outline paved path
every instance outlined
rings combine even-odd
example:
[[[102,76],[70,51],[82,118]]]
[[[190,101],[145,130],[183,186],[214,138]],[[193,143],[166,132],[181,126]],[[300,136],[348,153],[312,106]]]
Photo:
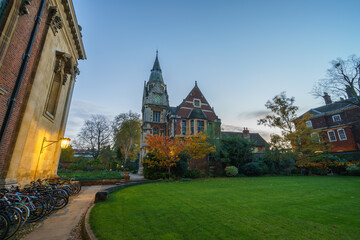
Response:
[[[130,173],[129,176],[130,176],[130,180],[133,181],[145,180],[144,177],[144,176],[136,174]]]
[[[104,185],[102,186],[93,186],[83,187],[79,195],[71,198],[69,204],[64,208],[51,215],[41,223],[40,227],[35,230],[27,235],[22,239],[26,240],[43,240],[47,239],[56,240],[67,240],[70,236],[73,229],[78,225],[86,211],[93,202],[96,192],[97,192],[110,187],[114,185]]]

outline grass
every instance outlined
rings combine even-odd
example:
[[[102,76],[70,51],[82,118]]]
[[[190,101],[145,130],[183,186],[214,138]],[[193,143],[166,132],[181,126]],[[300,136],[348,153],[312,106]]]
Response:
[[[90,214],[90,222],[92,229],[99,240],[104,239],[144,239],[148,240],[175,239],[279,239],[360,239],[360,177],[260,177],[258,178],[234,178],[206,179],[187,182],[162,182],[142,185],[131,187],[112,193],[106,202],[97,203]]]
[[[120,173],[115,171],[105,171],[95,172],[85,171],[83,172],[58,172],[58,175],[62,177],[71,178],[73,178],[78,181],[89,181],[94,180],[113,179],[121,179],[123,178],[123,174]]]

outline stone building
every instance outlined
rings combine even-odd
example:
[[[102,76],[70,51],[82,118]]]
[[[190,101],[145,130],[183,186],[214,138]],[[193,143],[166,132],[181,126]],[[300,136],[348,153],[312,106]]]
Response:
[[[18,184],[22,185],[39,178],[51,177],[56,175],[60,152],[60,141],[63,137],[76,76],[79,72],[77,67],[79,59],[86,59],[80,28],[77,22],[72,0],[2,0],[0,4],[0,110],[0,184],[5,185]]]
[[[182,137],[196,134],[200,132],[210,132],[215,136],[219,137],[221,121],[216,114],[200,90],[196,81],[194,87],[180,105],[176,107],[171,107],[169,104],[169,97],[167,91],[167,87],[163,80],[162,73],[157,55],[148,81],[144,83],[144,88],[142,106],[142,117],[140,153],[140,172],[141,170],[141,161],[146,154],[145,145],[146,147],[145,139],[146,135],[153,135],[158,134],[164,136],[168,136],[172,137],[177,136]]]
[[[311,114],[310,120],[306,122],[308,127],[312,127],[316,131],[312,134],[319,137],[313,138],[319,140],[324,139],[330,142],[330,152],[337,152],[360,151],[360,107],[352,104],[352,97],[350,94],[347,99],[343,99],[339,101],[333,102],[328,94],[324,92],[325,105],[311,109],[305,113]]]

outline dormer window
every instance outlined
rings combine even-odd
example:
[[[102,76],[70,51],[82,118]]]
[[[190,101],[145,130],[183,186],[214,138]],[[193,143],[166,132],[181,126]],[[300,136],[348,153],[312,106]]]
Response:
[[[341,121],[341,117],[338,113],[337,115],[334,115],[332,116],[333,122],[340,122]]]
[[[306,126],[308,127],[312,127],[312,124],[311,119],[310,121],[306,121]]]
[[[201,102],[200,99],[194,99],[193,102],[194,107],[200,107],[201,106]]]

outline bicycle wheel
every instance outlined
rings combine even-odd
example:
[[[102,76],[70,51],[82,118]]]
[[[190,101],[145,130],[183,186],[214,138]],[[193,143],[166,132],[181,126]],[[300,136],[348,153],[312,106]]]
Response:
[[[53,196],[52,194],[53,200],[54,198],[55,204],[54,209],[57,210],[58,210],[64,207],[68,204],[68,198],[67,198],[62,195],[58,194],[54,194]]]
[[[20,209],[21,210],[21,214],[22,220],[21,226],[23,226],[26,222],[30,214],[30,209],[23,203],[16,203],[16,207]]]
[[[20,226],[22,221],[21,214],[21,210],[15,207],[9,207],[6,211],[9,221],[9,229],[7,235],[5,239],[9,239],[11,237],[16,233]]]
[[[9,222],[8,218],[4,213],[0,213],[0,240],[2,240],[6,238],[9,228]]]
[[[38,198],[33,198],[35,199],[31,199],[32,205],[32,207],[30,204],[30,215],[27,221],[28,223],[34,222],[38,220],[44,216],[45,206],[42,200]]]

